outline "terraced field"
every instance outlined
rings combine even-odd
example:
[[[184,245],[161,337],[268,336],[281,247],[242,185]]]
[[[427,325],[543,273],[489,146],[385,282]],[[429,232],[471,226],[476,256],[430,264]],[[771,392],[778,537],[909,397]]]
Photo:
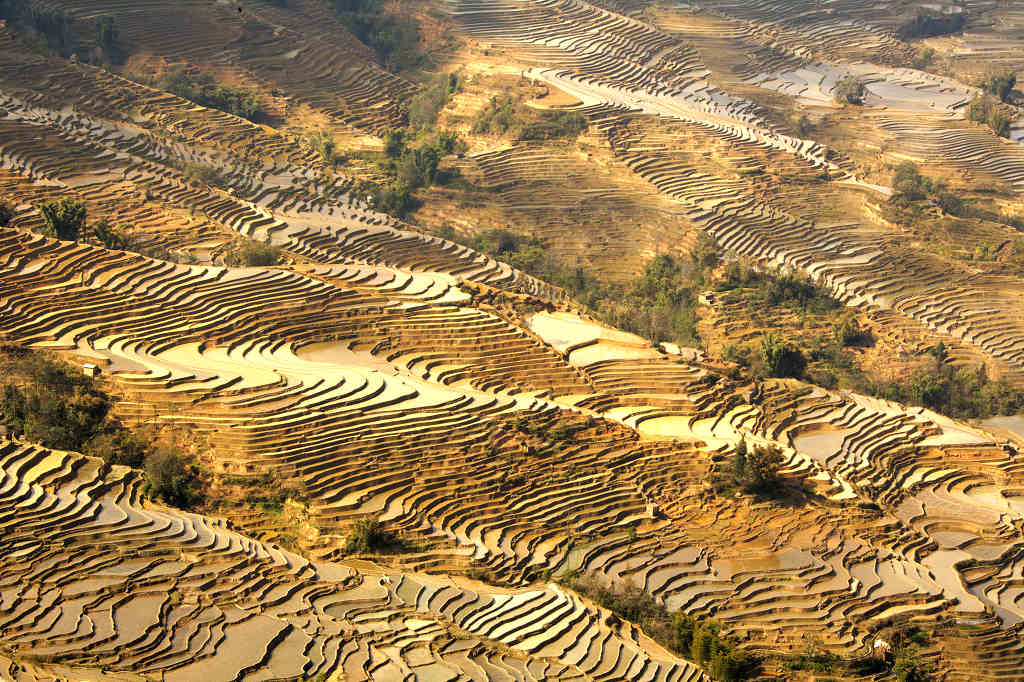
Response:
[[[301,489],[306,536],[286,550],[257,508],[222,517],[173,509],[152,498],[144,472],[2,434],[0,447],[0,680],[723,680],[720,667],[588,598],[578,586],[636,596],[664,611],[718,624],[736,647],[761,656],[766,679],[805,679],[785,662],[812,647],[852,666],[872,661],[876,641],[908,627],[929,632],[922,656],[940,680],[1007,680],[1024,678],[1023,436],[892,402],[788,379],[752,377],[701,351],[646,339],[600,323],[562,289],[484,254],[379,211],[357,164],[340,169],[315,150],[301,125],[260,125],[29,45],[11,26],[0,27],[0,195],[14,210],[0,234],[0,351],[31,349],[98,370],[124,426],[188,434],[204,480]],[[961,119],[975,86],[902,66],[914,49],[895,35],[913,8],[897,12],[850,0],[826,9],[800,2],[703,2],[699,11],[621,0],[592,4],[576,0],[445,0],[423,14],[458,31],[467,69],[519,74],[561,93],[586,120],[592,152],[561,141],[496,141],[469,132],[469,152],[451,160],[507,216],[522,216],[547,250],[567,262],[585,252],[608,279],[628,282],[655,253],[689,254],[699,227],[727,254],[806,271],[848,306],[866,311],[879,330],[949,339],[953,360],[983,358],[1005,379],[1024,382],[1024,283],[1017,273],[986,270],[927,251],[871,212],[893,193],[853,155],[801,136],[772,109],[729,88],[828,109],[841,73],[871,80],[862,125],[919,162],[1005,184],[1004,210],[1019,209],[1024,173],[1022,146]],[[215,68],[382,146],[385,132],[405,125],[414,75],[389,73],[322,2],[244,3],[58,0],[45,5],[68,13],[81,36],[105,16],[115,16],[125,43],[167,61]],[[40,202],[69,197],[132,237],[126,250],[47,237]],[[781,496],[716,488],[741,444],[780,453]],[[349,540],[367,519],[405,541],[399,551],[356,551]],[[973,8],[972,29],[1010,41],[1012,8]],[[276,265],[233,266],[232,253],[254,239],[281,249]],[[722,35],[707,26],[727,26],[750,49],[731,61],[720,61]],[[836,668],[834,678],[884,679],[885,667],[863,674]],[[476,224],[469,210],[451,218],[467,234]],[[1011,243],[1010,225],[987,228]],[[1001,18],[997,35],[982,18]]]

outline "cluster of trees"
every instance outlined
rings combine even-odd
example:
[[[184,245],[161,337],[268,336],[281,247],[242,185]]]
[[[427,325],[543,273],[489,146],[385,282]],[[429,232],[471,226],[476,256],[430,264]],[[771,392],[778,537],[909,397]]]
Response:
[[[418,188],[447,183],[451,178],[438,170],[442,158],[453,153],[462,153],[466,150],[465,142],[453,131],[439,131],[421,138],[415,146],[410,144],[410,136],[405,130],[393,130],[387,135],[385,147],[385,160],[381,167],[393,178],[390,182],[376,188],[374,194],[374,204],[377,209],[400,218],[404,217],[419,205],[412,193]]]
[[[588,122],[585,116],[577,112],[565,111],[541,111],[532,109],[524,105],[520,99],[507,96],[502,97],[493,97],[473,123],[472,132],[478,134],[509,135],[518,140],[574,139],[588,127]]]
[[[72,30],[74,26],[74,17],[62,8],[43,5],[25,0],[0,0],[0,18],[17,27],[29,29],[29,35],[34,34],[45,48],[67,57],[74,53],[80,58],[89,61],[93,60],[122,63],[127,55],[127,51],[120,39],[120,34],[114,18],[109,16],[100,18],[96,23],[96,42],[99,53],[90,53],[84,50],[76,43]]]
[[[717,262],[716,244],[702,232],[691,258],[685,259],[663,253],[651,260],[635,280],[625,285],[603,283],[580,267],[566,268],[560,264],[543,241],[535,237],[516,234],[506,229],[496,228],[479,234],[470,242],[470,246],[550,283],[558,285],[605,322],[648,339],[655,343],[669,341],[685,346],[700,346],[701,342],[697,328],[697,295],[710,279],[710,272]]]
[[[983,418],[1000,414],[1015,414],[1024,409],[1024,392],[1003,381],[990,379],[984,368],[957,367],[943,362],[941,348],[936,350],[936,356],[930,365],[915,372],[905,382],[892,382],[872,383],[865,387],[866,392],[894,401],[923,406],[955,418]]]
[[[763,664],[756,654],[739,648],[733,639],[725,635],[717,622],[698,618],[679,612],[671,614],[649,594],[634,586],[616,589],[582,576],[577,572],[569,572],[560,578],[561,583],[592,600],[621,618],[639,625],[660,644],[681,655],[703,665],[714,681],[721,682],[737,682],[758,678]]]
[[[432,128],[437,122],[438,115],[452,96],[460,90],[461,86],[458,76],[454,73],[440,73],[409,101],[408,116],[410,126],[416,130]]]
[[[841,103],[848,103],[858,105],[862,105],[867,93],[867,88],[864,81],[852,75],[845,75],[836,84],[834,90],[834,96],[837,101]]]
[[[950,191],[942,181],[923,176],[914,162],[904,161],[896,167],[893,174],[893,194],[889,200],[889,204],[896,209],[895,217],[898,222],[913,222],[920,212],[920,207],[914,207],[915,202],[927,200],[941,209],[944,213],[957,217],[966,217],[970,215],[970,207],[956,194]]]
[[[409,18],[397,17],[384,11],[384,0],[330,0],[340,20],[360,41],[375,51],[379,59],[392,71],[402,71],[422,65],[425,59],[420,48],[420,36],[417,24]]]
[[[137,75],[131,77],[136,80],[171,93],[205,107],[217,109],[258,123],[266,120],[267,114],[257,94],[246,89],[218,84],[211,75],[200,73],[190,73],[183,69],[176,69],[167,72],[158,78],[153,78]]]
[[[228,265],[233,266],[267,267],[280,264],[283,259],[283,250],[278,246],[250,239],[247,239],[235,250],[230,253],[226,260]]]
[[[1010,113],[1003,108],[992,96],[977,96],[969,103],[966,112],[966,116],[969,120],[986,125],[995,133],[1002,137],[1009,137],[1012,120]]]
[[[1005,213],[998,213],[988,208],[981,202],[966,200],[949,190],[944,182],[922,175],[915,163],[907,161],[900,164],[895,168],[893,176],[893,186],[894,192],[887,204],[887,217],[896,222],[912,224],[926,215],[930,206],[937,206],[948,216],[956,218],[971,218],[1000,223],[1018,230],[1024,230],[1024,219]]]
[[[1001,102],[1010,103],[1011,95],[1016,84],[1016,73],[1012,71],[994,69],[987,72],[986,77],[978,84],[981,89],[997,98]]]
[[[394,553],[404,551],[407,547],[403,539],[383,526],[378,520],[366,518],[356,521],[346,540],[345,552],[349,554],[371,554]]]
[[[124,250],[131,246],[131,239],[125,232],[112,226],[105,220],[100,220],[88,226],[87,221],[87,209],[85,203],[71,197],[39,203],[37,207],[44,220],[45,225],[42,231],[45,235],[67,241],[77,241],[81,239],[90,239],[110,249]],[[5,211],[0,207],[0,215]],[[0,219],[0,225],[5,223]]]
[[[39,353],[10,349],[0,368],[3,386],[0,396],[0,419],[13,435],[56,449],[77,451],[100,458],[109,465],[120,465],[144,469],[151,495],[175,506],[189,508],[202,500],[197,471],[176,449],[165,445],[152,445],[152,434],[129,430],[109,415],[112,405],[110,398],[93,379]]]
[[[769,496],[777,495],[782,488],[782,481],[779,472],[784,460],[781,452],[776,446],[748,446],[746,439],[741,439],[730,461],[716,472],[712,482],[714,490],[720,495],[740,491],[750,494]]]
[[[962,30],[966,22],[967,16],[965,12],[946,13],[920,12],[912,18],[905,22],[897,29],[896,34],[900,40],[906,41],[956,33]]]
[[[715,288],[720,292],[742,289],[745,296],[755,305],[763,308],[784,306],[806,313],[823,314],[842,307],[841,303],[834,298],[827,290],[820,286],[807,274],[790,270],[777,270],[765,268],[758,268],[751,262],[745,259],[731,260],[725,267],[722,276]]]
[[[760,343],[759,354],[764,375],[777,378],[801,378],[805,373],[808,361],[803,352],[792,343],[774,334],[770,333],[762,336]]]

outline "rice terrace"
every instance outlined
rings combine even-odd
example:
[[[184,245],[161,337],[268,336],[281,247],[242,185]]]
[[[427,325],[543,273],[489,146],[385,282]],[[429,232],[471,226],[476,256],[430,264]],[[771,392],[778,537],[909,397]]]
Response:
[[[0,0],[0,682],[459,681],[1024,681],[1024,79],[1024,1],[1002,0]]]

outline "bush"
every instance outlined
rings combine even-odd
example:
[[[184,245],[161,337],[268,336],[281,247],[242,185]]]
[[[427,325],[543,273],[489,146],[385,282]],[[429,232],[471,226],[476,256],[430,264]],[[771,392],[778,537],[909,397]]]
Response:
[[[0,200],[0,227],[8,226],[14,215],[14,207],[8,202],[4,200]]]
[[[183,161],[178,162],[171,162],[167,164],[177,169],[182,173],[186,179],[198,183],[206,184],[211,187],[224,189],[228,186],[228,182],[220,172],[214,167],[202,163]]]
[[[919,47],[912,62],[912,67],[916,69],[923,70],[932,64],[936,55],[935,49],[930,47]]]
[[[144,462],[144,468],[151,495],[170,505],[187,510],[202,501],[202,495],[199,489],[199,481],[195,471],[180,453],[170,447],[161,447],[146,455]]]
[[[835,88],[835,99],[842,103],[847,103],[859,105],[862,104],[867,92],[866,84],[861,80],[851,75],[846,75],[837,82]]]
[[[62,240],[73,241],[77,240],[84,226],[86,217],[86,207],[83,202],[69,198],[41,203],[37,207],[46,222],[45,234]]]

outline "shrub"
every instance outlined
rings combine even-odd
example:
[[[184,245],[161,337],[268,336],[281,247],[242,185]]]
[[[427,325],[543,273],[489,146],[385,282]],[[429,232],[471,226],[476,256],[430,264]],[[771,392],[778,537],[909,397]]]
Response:
[[[170,447],[161,447],[146,455],[144,462],[144,469],[150,492],[155,497],[175,507],[187,509],[201,502],[202,498],[196,473],[180,453]]]
[[[837,82],[835,88],[835,99],[841,103],[862,104],[867,92],[866,84],[861,80],[851,75],[846,75]]]
[[[923,70],[932,64],[936,55],[935,49],[930,47],[920,47],[917,51],[912,61],[912,67],[916,69]]]
[[[40,203],[37,207],[46,222],[45,234],[64,240],[71,241],[77,240],[85,223],[86,215],[86,207],[83,202],[69,198]]]

